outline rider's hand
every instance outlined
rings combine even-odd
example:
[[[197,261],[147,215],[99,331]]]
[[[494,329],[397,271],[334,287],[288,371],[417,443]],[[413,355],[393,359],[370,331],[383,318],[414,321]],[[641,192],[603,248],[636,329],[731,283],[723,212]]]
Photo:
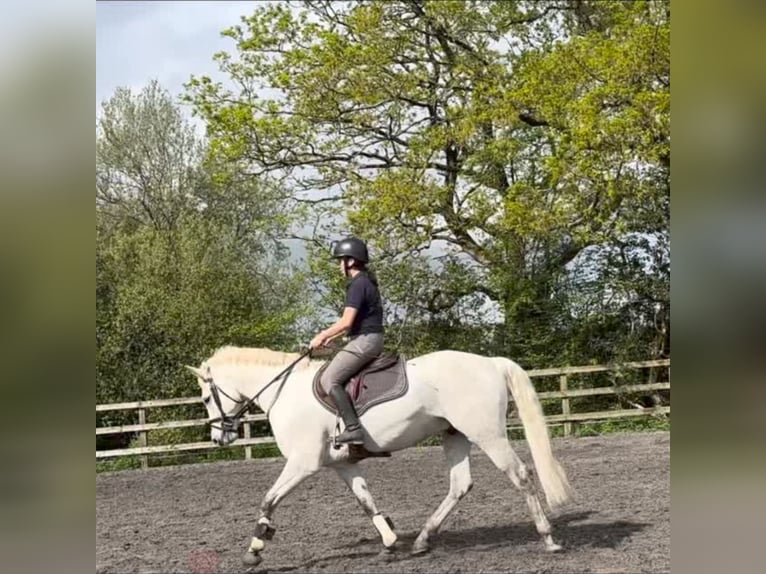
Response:
[[[315,350],[320,348],[324,346],[325,342],[326,339],[320,335],[316,335],[312,340],[309,345],[310,350]]]

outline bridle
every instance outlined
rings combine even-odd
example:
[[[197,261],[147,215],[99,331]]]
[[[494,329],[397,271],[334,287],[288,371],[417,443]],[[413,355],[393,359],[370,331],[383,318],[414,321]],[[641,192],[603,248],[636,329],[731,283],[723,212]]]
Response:
[[[210,419],[209,421],[211,428],[215,428],[225,432],[237,432],[240,422],[240,418],[265,390],[273,384],[281,380],[284,385],[296,364],[311,354],[311,349],[308,349],[264,386],[258,393],[251,398],[244,398],[236,399],[227,393],[215,383],[210,373],[202,380],[209,385],[211,397],[218,409],[220,416]],[[222,406],[220,395],[224,396],[239,406],[232,414],[226,414]],[[268,409],[264,410],[267,417],[279,397],[278,392]]]

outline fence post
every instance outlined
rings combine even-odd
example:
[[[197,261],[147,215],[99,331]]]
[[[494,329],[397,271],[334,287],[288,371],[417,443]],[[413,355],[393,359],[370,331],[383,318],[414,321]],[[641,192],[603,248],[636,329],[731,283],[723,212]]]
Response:
[[[146,447],[148,444],[147,435],[147,431],[143,430],[139,432],[139,445],[142,447]],[[138,416],[139,424],[143,425],[146,424],[146,412],[145,408],[138,408]],[[148,455],[140,455],[141,467],[143,471],[149,468],[148,459]]]
[[[562,398],[562,415],[570,415],[570,403],[569,398]],[[560,391],[565,392],[568,390],[568,382],[567,375],[560,375]],[[564,435],[566,437],[572,435],[572,423],[567,421],[563,423]]]
[[[244,438],[248,439],[251,438],[251,424],[248,420],[244,424]],[[252,446],[245,446],[245,459],[247,460],[252,459]]]

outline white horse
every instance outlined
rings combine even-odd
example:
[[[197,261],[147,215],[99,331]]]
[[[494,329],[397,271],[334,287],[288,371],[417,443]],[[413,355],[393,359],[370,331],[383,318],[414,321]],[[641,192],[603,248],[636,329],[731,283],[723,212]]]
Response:
[[[524,369],[509,359],[445,350],[407,360],[408,392],[402,397],[378,405],[365,412],[360,420],[366,432],[365,447],[369,452],[393,452],[410,447],[439,432],[450,469],[450,489],[445,499],[428,519],[413,544],[412,553],[427,552],[430,539],[472,485],[469,454],[472,443],[477,445],[525,496],[532,518],[548,552],[562,549],[552,538],[551,528],[526,467],[508,443],[506,425],[509,390],[515,403],[548,505],[553,509],[567,502],[572,492],[564,471],[553,455],[548,431],[538,397]],[[243,559],[249,565],[259,564],[266,542],[275,534],[271,519],[278,503],[303,481],[325,467],[332,467],[352,491],[380,534],[385,549],[390,549],[397,539],[392,522],[378,511],[365,479],[362,467],[349,458],[348,445],[335,450],[331,442],[337,418],[320,404],[312,392],[312,379],[322,363],[304,356],[265,349],[223,347],[198,368],[188,367],[198,378],[204,403],[210,416],[212,442],[225,446],[238,439],[239,416],[250,401],[266,412],[276,442],[286,461],[281,474],[262,500],[255,533]]]

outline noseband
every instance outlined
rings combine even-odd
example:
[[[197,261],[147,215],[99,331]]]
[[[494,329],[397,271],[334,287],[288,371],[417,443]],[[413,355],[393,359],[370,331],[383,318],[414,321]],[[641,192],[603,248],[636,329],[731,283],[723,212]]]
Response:
[[[219,411],[220,416],[209,420],[212,428],[216,428],[224,432],[236,432],[239,426],[241,414],[249,407],[249,403],[244,400],[237,400],[232,397],[214,383],[212,377],[206,380],[210,387],[211,396]],[[221,401],[220,394],[224,395],[236,404],[240,406],[233,415],[229,415],[224,412]],[[218,421],[221,425],[215,425]]]
[[[237,432],[240,424],[240,419],[254,401],[271,385],[280,380],[286,381],[296,364],[311,354],[311,348],[302,354],[269,382],[255,395],[251,398],[236,399],[227,393],[214,382],[211,375],[203,380],[209,385],[211,396],[218,409],[220,416],[209,420],[211,428],[219,429],[223,432]],[[232,414],[226,414],[222,406],[220,395],[224,396],[239,406]],[[268,413],[274,405],[279,395],[276,396],[266,413],[268,418]]]

